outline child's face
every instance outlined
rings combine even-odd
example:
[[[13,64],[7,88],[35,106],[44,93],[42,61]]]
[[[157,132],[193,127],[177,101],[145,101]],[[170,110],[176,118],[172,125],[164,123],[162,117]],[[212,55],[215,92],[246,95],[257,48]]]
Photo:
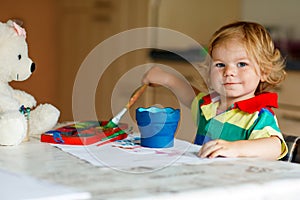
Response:
[[[212,88],[222,96],[226,97],[226,99],[237,101],[244,100],[253,97],[257,87],[260,81],[263,81],[260,74],[260,70],[258,65],[252,57],[249,57],[243,44],[237,40],[232,39],[219,44],[215,47],[212,52],[212,63],[210,75],[210,80]]]

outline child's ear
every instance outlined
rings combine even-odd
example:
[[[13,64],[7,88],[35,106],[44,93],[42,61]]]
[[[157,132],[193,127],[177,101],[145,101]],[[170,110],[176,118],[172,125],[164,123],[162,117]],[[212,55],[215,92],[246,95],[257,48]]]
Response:
[[[266,66],[266,64],[261,63],[257,65],[259,66],[258,69],[259,71],[258,72],[260,76],[260,80],[261,82],[265,82],[267,81],[269,76],[271,72],[271,68],[268,66]]]
[[[261,71],[261,75],[260,80],[261,82],[265,82],[267,79],[269,75],[269,73],[265,71]]]
[[[267,75],[266,74],[262,74],[260,78],[261,83],[262,82],[265,82],[267,79]]]

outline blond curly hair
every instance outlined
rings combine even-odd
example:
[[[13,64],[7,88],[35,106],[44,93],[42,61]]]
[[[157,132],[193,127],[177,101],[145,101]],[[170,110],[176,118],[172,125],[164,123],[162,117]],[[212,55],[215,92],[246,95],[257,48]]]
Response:
[[[245,47],[248,54],[253,57],[260,67],[261,73],[265,75],[266,79],[264,82],[260,82],[257,88],[255,93],[257,94],[268,91],[276,86],[284,80],[286,75],[285,69],[285,60],[282,56],[280,52],[275,46],[269,33],[266,28],[259,24],[258,23],[242,21],[238,21],[224,26],[222,27],[213,34],[210,40],[208,47],[208,53],[211,58],[212,52],[215,46],[227,40],[234,39],[238,39],[245,44]]]

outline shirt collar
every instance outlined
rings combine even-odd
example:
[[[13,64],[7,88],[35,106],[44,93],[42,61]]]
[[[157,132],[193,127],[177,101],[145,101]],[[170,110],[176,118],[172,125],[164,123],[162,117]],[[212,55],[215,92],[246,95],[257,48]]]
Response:
[[[277,98],[278,100],[278,98],[276,93],[266,92],[267,93],[262,93],[253,97],[249,99],[244,100],[234,103],[234,108],[238,108],[244,112],[253,113],[257,111],[259,111],[263,108],[267,108],[269,109],[273,107],[273,108],[277,108],[278,106]]]

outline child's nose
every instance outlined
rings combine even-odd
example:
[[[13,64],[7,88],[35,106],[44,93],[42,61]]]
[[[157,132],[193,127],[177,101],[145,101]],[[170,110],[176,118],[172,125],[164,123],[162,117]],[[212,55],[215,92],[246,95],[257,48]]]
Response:
[[[223,77],[224,75],[224,77],[229,76],[235,76],[237,72],[237,71],[236,67],[232,66],[225,66],[224,71]]]

